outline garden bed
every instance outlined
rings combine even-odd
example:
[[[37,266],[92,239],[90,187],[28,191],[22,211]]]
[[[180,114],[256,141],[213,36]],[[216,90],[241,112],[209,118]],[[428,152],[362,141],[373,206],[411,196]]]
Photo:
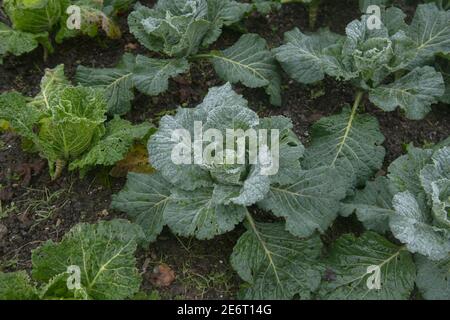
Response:
[[[126,179],[109,177],[106,169],[93,170],[85,178],[80,178],[77,172],[69,173],[65,171],[56,181],[51,181],[46,162],[35,155],[22,151],[21,139],[12,132],[1,133],[0,142],[0,271],[31,270],[31,251],[50,238],[58,242],[65,233],[78,223],[127,217],[123,213],[110,209],[111,196],[123,189]],[[165,228],[161,236],[146,249],[138,249],[138,268],[143,277],[142,291],[149,293],[156,290],[160,297],[170,299],[218,299],[235,298],[242,282],[232,269],[229,258],[235,244],[245,229],[239,226],[234,231],[207,241],[178,237]],[[78,65],[100,68],[114,66],[126,51],[134,54],[147,52],[128,31],[125,14],[120,19],[120,25],[124,33],[120,40],[76,38],[57,46],[55,52],[44,63],[41,49],[19,57],[8,56],[0,67],[0,93],[14,89],[30,97],[39,93],[39,83],[46,68],[53,68],[59,64],[64,64],[67,76],[72,79]],[[344,105],[354,103],[354,90],[351,86],[328,77],[319,84],[306,86],[291,80],[284,73],[282,84],[282,107],[271,106],[263,89],[250,89],[238,84],[232,87],[249,101],[249,106],[261,116],[283,115],[292,119],[294,131],[306,147],[309,143],[311,125],[323,117],[339,113]],[[383,145],[387,152],[383,167],[377,175],[384,175],[389,164],[405,152],[405,146],[410,143],[420,146],[436,143],[450,136],[450,108],[443,104],[433,105],[432,110],[424,120],[418,121],[408,120],[399,110],[387,113],[379,109],[366,100],[362,104],[365,111],[378,119],[381,131],[386,139]],[[168,92],[155,97],[138,94],[132,104],[132,110],[124,117],[134,123],[150,120],[156,125],[163,115],[169,114],[179,106],[193,107],[200,103],[210,87],[223,84],[209,63],[203,62],[196,65],[187,73],[170,80]],[[295,27],[308,31],[308,12],[302,4],[289,4],[267,15],[252,13],[243,23],[246,30],[258,34],[267,40],[270,48],[281,46],[283,34]],[[360,16],[357,1],[337,1],[327,0],[319,9],[317,27],[329,27],[332,31],[343,34],[347,24]],[[362,227],[355,217],[349,218],[338,218],[322,237],[326,245],[346,232],[360,233]],[[158,277],[154,268],[166,264],[175,272],[176,278],[165,286],[158,286]],[[237,41],[241,34],[228,28],[214,45],[215,49],[224,49]],[[399,6],[409,13],[414,13],[415,5],[399,2]],[[253,207],[253,211],[263,218],[266,214]],[[144,1],[143,4],[151,7],[155,1]]]

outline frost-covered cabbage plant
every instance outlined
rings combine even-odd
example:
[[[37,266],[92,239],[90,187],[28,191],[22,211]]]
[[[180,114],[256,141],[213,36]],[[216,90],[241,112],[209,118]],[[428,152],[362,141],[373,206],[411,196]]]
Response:
[[[151,58],[143,55],[133,56],[129,54],[124,56],[121,63],[114,68],[96,69],[80,66],[77,71],[77,80],[84,85],[106,87],[110,114],[123,114],[130,110],[135,88],[145,94],[154,96],[168,90],[168,79],[188,71],[191,63],[200,59],[211,61],[219,77],[231,83],[240,82],[247,87],[256,88],[263,87],[270,96],[271,104],[281,105],[280,82],[277,64],[264,39],[255,34],[245,34],[232,46],[224,50],[203,51],[218,39],[224,26],[229,26],[240,21],[251,8],[249,4],[241,3],[231,0],[159,0],[153,9],[137,4],[134,11],[128,17],[130,31],[144,47],[155,53],[159,53],[163,58]]]
[[[366,229],[382,234],[389,232],[403,244],[381,259],[383,252],[376,253],[368,248],[364,249],[374,258],[379,258],[375,265],[381,265],[382,287],[394,289],[390,297],[408,298],[413,288],[414,280],[424,299],[450,299],[450,143],[449,139],[432,149],[422,149],[409,146],[407,155],[402,156],[390,164],[388,177],[378,177],[343,203],[342,214],[346,216],[354,212]],[[336,281],[330,281],[327,287],[332,289],[331,297],[343,297],[347,292],[351,298],[362,294],[358,273],[349,273],[350,267],[345,267],[344,263],[332,263],[332,269],[338,276]],[[389,295],[383,295],[379,297],[389,297]],[[393,288],[394,282],[398,287]],[[345,281],[353,277],[352,281]],[[362,276],[364,270],[360,270]]]
[[[32,144],[32,151],[38,151],[43,158],[48,160],[51,178],[59,177],[63,168],[68,164],[69,170],[79,169],[82,174],[96,165],[110,166],[123,159],[135,140],[144,138],[149,132],[152,126],[148,123],[133,125],[128,121],[116,117],[107,123],[106,111],[107,105],[103,91],[86,87],[72,85],[64,74],[64,66],[60,65],[53,69],[47,69],[40,86],[41,92],[31,99],[16,92],[7,92],[0,95],[0,119],[8,121],[10,125],[19,135]]]
[[[346,37],[325,30],[309,35],[304,34],[297,28],[285,34],[285,44],[274,50],[277,59],[288,74],[298,82],[308,84],[320,81],[327,75],[340,80],[349,81],[359,90],[357,102],[363,93],[368,93],[370,101],[375,105],[385,111],[393,111],[399,106],[409,119],[423,119],[430,110],[430,106],[440,100],[445,94],[444,76],[434,68],[433,64],[436,54],[448,54],[450,50],[450,11],[440,10],[432,3],[418,6],[411,24],[407,25],[404,20],[406,16],[400,9],[392,7],[382,12],[382,23],[379,28],[373,28],[372,17],[364,15],[362,19],[351,22],[346,29]]]
[[[358,185],[362,184],[380,169],[384,159],[384,149],[380,146],[384,138],[379,131],[377,119],[364,115],[353,114],[352,124],[342,137],[350,113],[348,109],[340,114],[322,119],[313,128],[311,146],[305,150],[293,132],[290,120],[284,117],[260,118],[247,105],[247,101],[233,91],[230,84],[220,87],[212,88],[201,104],[191,109],[179,109],[176,115],[162,118],[159,129],[149,141],[150,162],[159,172],[152,175],[130,173],[125,188],[113,198],[113,208],[127,212],[132,219],[141,225],[149,240],[154,241],[166,224],[177,235],[208,239],[231,230],[244,219],[247,230],[238,241],[231,257],[232,265],[241,277],[250,284],[242,294],[243,298],[278,299],[289,299],[298,294],[303,298],[309,298],[319,290],[322,278],[326,270],[322,261],[323,246],[319,235],[329,228],[338,214],[341,200]],[[174,131],[183,128],[193,133],[195,121],[202,121],[204,129],[215,128],[226,134],[225,129],[276,129],[280,130],[279,147],[280,168],[277,174],[269,176],[261,175],[257,165],[222,165],[206,166],[198,164],[175,165],[171,159],[171,152],[178,141],[171,138]],[[273,223],[256,222],[257,218],[248,207],[254,205],[270,213],[281,220]],[[387,245],[387,254],[396,247],[376,235],[368,234],[366,241],[380,241],[379,246]]]

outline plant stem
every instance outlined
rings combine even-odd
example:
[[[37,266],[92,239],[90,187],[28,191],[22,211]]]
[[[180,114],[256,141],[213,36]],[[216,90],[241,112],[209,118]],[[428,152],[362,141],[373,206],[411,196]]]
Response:
[[[207,54],[199,54],[193,55],[189,57],[189,60],[197,60],[208,59],[214,57],[214,55],[209,53],[205,53]]]
[[[56,160],[55,169],[55,173],[52,179],[53,180],[55,180],[60,177],[64,168],[66,164],[67,163],[63,160]]]
[[[364,92],[362,91],[358,91],[356,95],[352,109],[352,113],[351,111],[352,117],[354,117],[355,113],[361,102],[362,98],[364,94]]]

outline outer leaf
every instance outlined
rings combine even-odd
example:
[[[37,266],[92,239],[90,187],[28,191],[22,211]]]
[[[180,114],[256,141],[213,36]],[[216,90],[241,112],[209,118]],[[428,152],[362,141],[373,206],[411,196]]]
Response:
[[[433,163],[425,166],[423,168],[420,172],[420,177],[421,184],[427,194],[433,194],[433,182],[437,182],[440,180],[450,180],[450,147],[445,147],[440,149],[434,153],[431,159]]]
[[[375,231],[379,233],[386,233],[389,229],[389,217],[395,213],[392,204],[393,195],[389,187],[389,180],[384,177],[379,177],[374,181],[369,181],[364,189],[356,191],[355,195],[344,202],[341,209],[341,214],[347,216],[355,212],[357,217],[363,224],[366,229]]]
[[[255,6],[256,10],[262,14],[268,14],[273,11],[275,10],[279,10],[281,7],[281,3],[277,1],[271,0],[252,0],[253,5]]]
[[[432,202],[432,213],[435,220],[434,224],[439,227],[446,228],[450,236],[450,179],[444,179],[432,183],[432,192],[431,196]]]
[[[159,173],[150,175],[146,174],[129,173],[126,185],[123,190],[113,197],[111,204],[112,208],[125,212],[131,217],[136,224],[140,225],[146,235],[147,241],[151,242],[155,241],[157,237],[161,232],[165,224],[164,219],[164,213],[170,198],[170,186]]]
[[[33,98],[32,105],[42,109],[52,109],[52,106],[50,105],[51,101],[57,99],[62,90],[71,85],[64,72],[64,66],[65,65],[61,64],[52,69],[45,69],[45,73],[42,79],[41,78],[40,89],[41,89],[38,95]]]
[[[416,283],[423,297],[428,300],[450,300],[450,259],[438,262],[431,261],[420,255],[416,255],[415,259],[418,271]]]
[[[413,39],[416,44],[417,51],[417,57],[412,63],[413,67],[422,64],[428,60],[432,59],[435,54],[441,52],[446,53],[450,53],[450,11],[440,11],[435,4],[427,4],[419,5],[416,10],[415,15],[408,31],[408,35]]]
[[[40,111],[36,108],[27,104],[25,97],[16,92],[7,92],[0,95],[0,118],[9,122],[11,127],[22,136],[31,140],[37,143],[37,136],[33,130],[37,124],[41,117]]]
[[[39,295],[41,300],[74,300],[72,299],[81,300],[88,300],[89,298],[85,288],[80,285],[80,288],[75,288],[70,290],[67,285],[69,278],[71,274],[64,272],[50,279],[48,283],[43,286],[39,291],[40,291]]]
[[[320,283],[320,273],[318,269],[318,260],[322,247],[322,243],[317,235],[308,239],[300,240],[285,231],[283,223],[254,223],[252,220],[248,227],[248,231],[241,236],[233,250],[231,257],[232,266],[245,281],[249,282],[251,286],[244,292],[243,299],[291,299],[298,293],[302,299],[309,299],[311,294],[317,289]]]
[[[121,63],[114,68],[90,68],[82,66],[78,66],[76,76],[76,81],[84,86],[98,87],[104,90],[106,99],[108,104],[108,112],[111,114],[116,114],[121,115],[127,113],[131,108],[131,102],[134,98],[133,87],[133,71],[135,62],[134,61],[135,59],[133,55],[126,53],[122,58]]]
[[[417,68],[412,71],[403,77],[388,85],[382,85],[370,91],[370,101],[385,111],[392,111],[399,107],[403,109],[409,119],[417,120],[422,119],[431,111],[430,105],[438,102],[439,98],[444,95],[445,89],[444,81],[442,75],[434,70],[434,68],[426,66],[426,67]]]
[[[240,21],[246,13],[250,11],[251,5],[248,4],[230,0],[207,0],[208,10],[207,18],[211,23],[211,27],[209,31],[206,35],[202,45],[206,46],[211,44],[215,42],[221,34],[223,25],[227,26],[231,25]]]
[[[212,188],[204,188],[193,191],[172,190],[171,200],[165,210],[164,217],[165,221],[174,233],[183,236],[194,236],[199,239],[211,239],[215,236],[225,233],[234,229],[236,225],[242,221],[246,212],[246,207],[235,205],[230,205],[226,206],[220,203],[222,199],[217,199],[214,195]]]
[[[397,214],[391,216],[390,224],[391,230],[395,237],[405,244],[410,252],[415,253],[419,253],[435,261],[447,258],[450,252],[450,231],[432,226],[429,218],[425,212],[419,206],[419,204],[410,191],[408,191],[394,195],[393,204]]]
[[[79,266],[81,273],[81,284],[86,290],[91,299],[124,299],[132,296],[139,290],[140,282],[140,277],[136,268],[136,259],[134,255],[137,245],[143,235],[140,228],[123,220],[114,220],[107,222],[100,222],[94,225],[82,224],[77,225],[68,233],[64,237],[60,243],[48,242],[34,251],[32,255],[33,267],[33,277],[40,281],[49,281],[55,276],[67,271],[68,266]]]
[[[171,78],[188,71],[190,66],[187,60],[183,58],[179,59],[164,60],[158,59],[148,58],[139,54],[136,59],[136,67],[134,71],[133,80],[137,89],[142,92],[148,95],[155,96],[167,90],[168,88],[168,80]]]
[[[45,32],[50,32],[55,25],[59,22],[64,10],[66,9],[67,2],[59,0],[36,0],[32,1],[22,0],[5,0],[3,5],[8,16],[11,20],[13,24],[13,28],[16,30],[33,33],[35,34]]]
[[[293,126],[292,121],[288,118],[281,116],[275,116],[273,117],[260,119],[260,123],[257,129],[267,129],[269,136],[274,129],[279,130],[279,168],[277,174],[269,176],[272,184],[278,183],[283,184],[294,183],[295,181],[296,172],[301,171],[300,159],[304,156],[305,148],[292,130]],[[271,148],[271,144],[269,143],[268,147]]]
[[[152,126],[148,123],[139,124],[134,126],[129,121],[120,119],[119,117],[116,117],[108,123],[106,129],[106,133],[98,143],[89,150],[83,157],[72,162],[69,167],[70,170],[81,169],[85,171],[92,167],[97,165],[110,166],[123,159],[135,141],[142,138],[149,133]]]
[[[339,173],[344,177],[349,187],[363,184],[377,171],[381,168],[385,154],[385,149],[380,145],[384,142],[384,137],[380,131],[378,123],[374,117],[367,115],[359,115],[354,111],[352,112],[346,107],[341,114],[323,118],[313,125],[312,130],[312,139],[310,147],[306,151],[303,166],[307,168],[315,168],[321,166],[326,166],[338,169]]]
[[[343,236],[336,241],[331,249],[330,255],[325,263],[327,268],[327,274],[332,274],[335,279],[323,283],[319,295],[325,299],[368,300],[405,300],[409,298],[410,294],[414,287],[414,283],[416,272],[412,257],[403,247],[399,247],[391,243],[381,236],[372,232],[367,232],[358,238],[348,234]],[[381,289],[374,289],[370,290],[367,285],[370,276],[376,276],[367,270],[370,266],[378,267],[380,271]]]
[[[13,30],[6,25],[0,22],[0,64],[2,61],[2,57],[9,53],[18,56],[31,51],[35,49],[39,44],[37,40],[38,36],[45,36],[45,33],[37,36],[29,33]]]
[[[222,51],[213,51],[208,55],[211,59],[216,71],[221,78],[232,83],[242,82],[246,86],[251,88],[266,87],[266,91],[271,97],[271,103],[275,105],[281,105],[280,88],[280,79],[275,61],[271,52],[267,48],[266,40],[255,34],[245,34],[234,45],[229,48]]]
[[[30,283],[30,279],[28,275],[25,271],[21,271],[17,272],[9,273],[4,273],[0,272],[0,300],[36,300],[38,297],[36,288]]]
[[[291,31],[285,33],[284,37],[285,45],[273,50],[277,59],[283,68],[292,78],[301,83],[310,84],[322,80],[325,75],[325,69],[331,67],[332,60],[324,53],[324,49],[342,40],[342,37],[327,30],[322,30],[315,34],[309,36],[302,33],[299,29],[296,28]]]
[[[339,201],[345,197],[346,190],[343,182],[337,171],[333,169],[324,167],[306,171],[301,171],[296,174],[294,183],[285,185],[272,185],[266,198],[257,204],[262,208],[273,212],[277,216],[286,218],[286,229],[294,235],[301,237],[307,237],[313,234],[317,230],[322,233],[329,227],[336,217],[339,209]]]
[[[391,164],[388,169],[388,176],[391,183],[392,192],[395,194],[400,192],[409,191],[415,195],[423,204],[425,195],[424,194],[420,179],[420,172],[425,165],[430,162],[433,151],[429,149],[424,149],[416,148],[411,145],[408,148],[408,154],[400,157]]]

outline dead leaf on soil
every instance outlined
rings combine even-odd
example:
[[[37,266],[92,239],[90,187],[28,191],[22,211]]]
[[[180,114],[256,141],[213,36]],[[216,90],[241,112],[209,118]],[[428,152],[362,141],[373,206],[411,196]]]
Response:
[[[37,175],[42,171],[45,166],[45,162],[43,160],[39,159],[31,163],[23,163],[17,166],[14,171],[20,175],[22,177],[21,186],[25,187],[29,185],[31,180],[32,175]]]
[[[4,187],[0,189],[0,201],[10,201],[12,199],[14,194],[10,187]]]
[[[143,173],[152,173],[155,171],[148,162],[148,152],[146,147],[142,144],[134,145],[127,155],[126,158],[118,162],[110,171],[110,175],[117,178],[126,176],[128,172]]]
[[[151,277],[151,281],[155,286],[160,287],[166,287],[171,285],[175,279],[176,278],[175,273],[169,266],[165,264],[161,264],[161,265],[155,267],[153,271],[153,273]]]
[[[127,43],[125,46],[125,51],[129,51],[136,50],[138,47],[139,46],[135,43]]]

